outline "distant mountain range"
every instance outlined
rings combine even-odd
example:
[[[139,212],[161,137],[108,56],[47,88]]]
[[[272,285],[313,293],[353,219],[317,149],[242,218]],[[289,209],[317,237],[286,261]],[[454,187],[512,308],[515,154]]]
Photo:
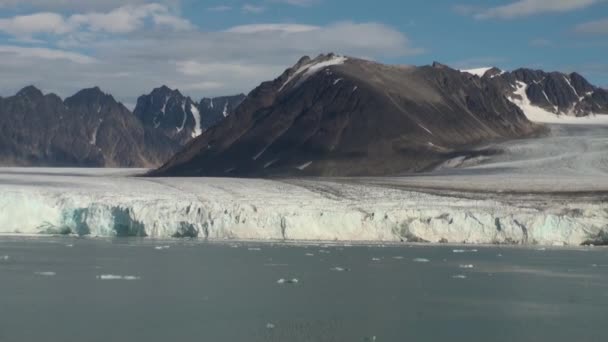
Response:
[[[440,63],[420,67],[387,65],[360,59],[328,54],[314,58],[304,57],[275,80],[264,82],[249,94],[203,99],[197,102],[175,90],[162,86],[139,98],[133,112],[98,88],[85,89],[64,100],[53,94],[45,94],[30,85],[13,96],[0,99],[0,165],[96,166],[100,167],[161,167],[150,174],[166,176],[369,176],[428,170],[455,156],[476,154],[476,144],[532,136],[545,132],[545,127],[533,121],[550,122],[557,118],[588,117],[608,112],[608,92],[587,82],[581,75],[526,69],[505,72],[496,68],[456,70]]]
[[[165,86],[155,89],[151,94],[140,97],[133,113],[111,96],[103,92],[97,87],[83,90],[64,100],[53,94],[44,94],[32,85],[21,90],[14,96],[0,99],[0,165],[115,167],[154,167],[160,165],[183,147],[189,141],[219,122],[216,111],[202,107],[176,90],[172,90]],[[229,103],[225,112],[226,116],[230,115],[235,106],[245,98],[244,94],[212,100],[221,103]]]
[[[557,72],[548,72],[523,68],[508,72],[504,72],[496,68],[484,68],[464,71],[481,77],[490,81],[502,89],[508,97],[522,99],[523,95],[525,102],[554,114],[581,117],[603,113],[608,115],[608,90],[590,84],[584,77],[577,73],[568,74]]]

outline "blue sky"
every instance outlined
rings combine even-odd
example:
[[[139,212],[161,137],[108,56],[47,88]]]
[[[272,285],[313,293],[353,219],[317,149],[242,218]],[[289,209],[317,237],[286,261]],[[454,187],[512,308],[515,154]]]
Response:
[[[350,1],[346,0],[220,0],[206,1],[184,0],[0,0],[0,95],[6,96],[25,85],[32,84],[66,97],[82,87],[98,85],[129,105],[135,102],[136,97],[164,83],[194,97],[248,91],[261,81],[273,78],[303,55],[330,51],[397,64],[428,64],[436,60],[457,68],[491,66],[512,69],[522,66],[563,71],[579,71],[597,85],[608,87],[608,0],[493,0],[489,1],[405,0]]]

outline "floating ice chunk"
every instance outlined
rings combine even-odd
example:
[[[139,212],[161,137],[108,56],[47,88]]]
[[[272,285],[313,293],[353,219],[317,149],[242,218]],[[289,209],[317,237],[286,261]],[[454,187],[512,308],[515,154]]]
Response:
[[[404,259],[404,257],[402,256],[394,256],[393,259],[400,260]]]
[[[544,248],[538,248],[537,251],[546,251],[547,249],[543,247]]]
[[[261,251],[261,248],[255,247],[251,247],[247,249],[250,251]]]
[[[278,284],[296,284],[300,281],[297,278],[287,279],[282,278],[277,281]]]
[[[307,253],[304,255],[309,256],[313,256],[316,254],[311,253]]]
[[[335,267],[331,268],[332,271],[341,272],[351,271],[350,270],[349,268],[338,267]]]
[[[75,246],[72,244],[66,244],[66,247],[71,248]]]
[[[129,281],[133,280],[137,280],[141,279],[140,277],[129,275],[124,276],[120,275],[104,274],[102,275],[98,275],[96,278],[100,280],[129,280]]]
[[[479,251],[476,249],[471,249],[467,250],[463,249],[455,249],[454,248],[453,253],[475,253]]]
[[[0,256],[0,261],[7,261],[11,258],[7,255],[3,255],[5,256]]]
[[[466,269],[473,269],[474,267],[474,265],[470,264],[463,264],[459,265],[459,268]]]
[[[426,263],[430,262],[430,260],[425,258],[416,258],[412,260],[415,262],[422,263]]]
[[[455,275],[451,277],[454,279],[465,279],[467,278],[466,275]]]
[[[379,258],[374,257],[373,259],[372,257],[372,261],[381,261],[381,259]]]
[[[320,250],[317,252],[324,254],[329,254],[332,252],[325,250]]]
[[[39,271],[34,273],[37,275],[42,276],[46,276],[48,277],[57,275],[56,274],[56,272],[50,271]]]
[[[164,246],[156,246],[155,249],[158,250],[163,250],[168,249],[171,247],[167,245]]]
[[[271,323],[267,323],[266,326],[267,329],[274,329],[275,327],[275,325]]]

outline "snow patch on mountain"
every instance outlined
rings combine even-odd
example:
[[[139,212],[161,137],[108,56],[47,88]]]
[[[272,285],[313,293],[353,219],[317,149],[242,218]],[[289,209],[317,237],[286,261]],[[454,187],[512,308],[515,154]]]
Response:
[[[297,78],[300,77],[297,82],[296,87],[306,81],[310,77],[319,71],[327,67],[343,64],[349,59],[343,56],[333,56],[326,60],[321,61],[317,59],[314,60],[309,63],[302,66],[288,78],[288,80],[283,84],[279,90],[280,91],[284,90],[284,88]]]
[[[199,109],[193,104],[190,104],[190,110],[192,113],[194,118],[195,124],[194,129],[192,133],[192,137],[194,138],[199,136],[202,134],[201,121],[201,117]]]
[[[567,115],[553,113],[532,104],[526,92],[528,87],[526,83],[517,80],[517,87],[513,94],[515,95],[509,98],[510,101],[519,107],[530,121],[543,123],[570,124],[597,124],[608,125],[608,115],[602,114],[590,115],[582,117],[578,117]]]
[[[487,71],[491,70],[493,68],[491,67],[482,67],[484,68],[465,69],[459,71],[467,73],[481,77],[483,77]]]

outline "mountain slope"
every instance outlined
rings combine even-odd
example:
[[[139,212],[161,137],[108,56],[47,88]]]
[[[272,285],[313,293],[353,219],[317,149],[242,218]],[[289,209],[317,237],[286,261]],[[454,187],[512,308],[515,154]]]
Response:
[[[214,126],[233,113],[234,111],[246,97],[244,94],[240,94],[232,96],[227,96],[211,98],[203,98],[200,103],[199,107],[201,118],[201,126],[204,131]]]
[[[341,176],[381,175],[425,169],[445,159],[472,144],[490,140],[522,137],[538,131],[540,127],[527,120],[522,111],[504,96],[501,89],[488,80],[470,76],[437,63],[425,67],[389,66],[368,61],[329,54],[312,59],[305,57],[275,80],[263,83],[249,94],[233,115],[195,140],[153,174],[158,175],[250,176],[273,175],[308,175]]]

